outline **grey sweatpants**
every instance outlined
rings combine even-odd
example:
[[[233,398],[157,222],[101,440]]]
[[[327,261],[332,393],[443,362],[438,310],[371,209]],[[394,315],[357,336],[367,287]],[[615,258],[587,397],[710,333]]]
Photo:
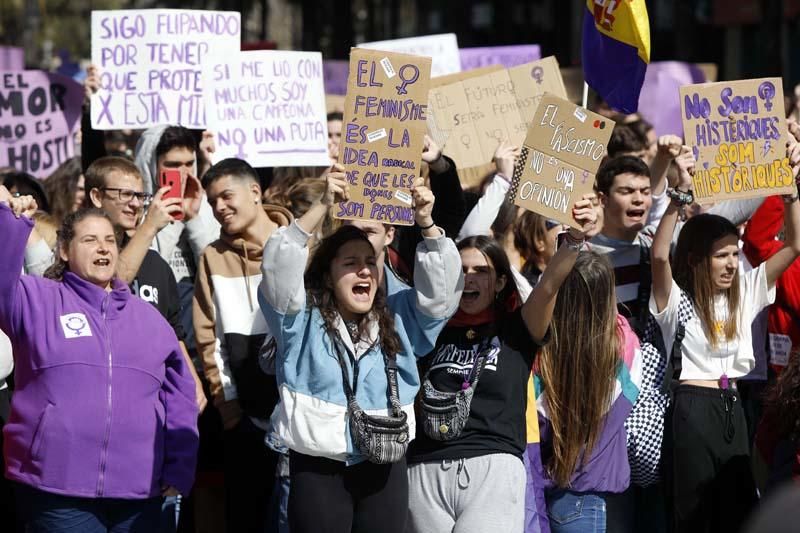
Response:
[[[522,533],[524,526],[526,472],[522,460],[510,454],[500,453],[465,459],[413,464],[408,466],[409,494],[409,514],[406,533],[484,533],[496,531],[506,533]]]

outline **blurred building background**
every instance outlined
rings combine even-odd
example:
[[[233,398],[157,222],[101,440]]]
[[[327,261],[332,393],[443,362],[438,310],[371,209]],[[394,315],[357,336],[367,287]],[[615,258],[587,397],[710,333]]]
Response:
[[[519,44],[540,44],[543,55],[555,55],[563,67],[580,65],[580,31],[585,0],[184,0],[180,1],[146,0],[0,0],[0,44],[23,46],[26,51],[26,61],[29,68],[53,68],[63,61],[77,62],[90,56],[89,12],[94,9],[185,8],[232,10],[241,12],[243,17],[243,37],[250,47],[319,50],[329,59],[345,59],[350,46],[359,42],[437,33],[456,32],[460,46]],[[800,37],[800,0],[648,0],[652,37],[652,60],[677,60],[698,63],[717,63],[722,80],[782,74],[788,88],[800,80],[800,54],[793,50]]]

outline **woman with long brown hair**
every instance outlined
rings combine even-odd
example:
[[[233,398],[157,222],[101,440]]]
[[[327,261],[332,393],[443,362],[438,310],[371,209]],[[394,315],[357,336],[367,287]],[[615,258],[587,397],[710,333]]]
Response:
[[[338,165],[328,176],[326,194],[292,225],[275,231],[264,248],[259,300],[270,331],[276,339],[276,371],[281,401],[272,418],[273,427],[290,451],[289,523],[293,533],[316,532],[403,532],[408,505],[405,450],[414,433],[413,404],[419,385],[415,354],[428,354],[446,321],[455,310],[462,288],[460,263],[454,243],[432,221],[433,194],[418,180],[414,183],[415,220],[424,238],[416,250],[415,286],[387,294],[379,280],[376,253],[365,232],[353,226],[344,226],[320,242],[304,274],[311,234],[327,214],[337,195],[346,201],[349,195],[344,173]]]
[[[672,200],[659,225],[652,247],[652,287],[650,310],[660,327],[673,372],[664,378],[678,381],[672,404],[671,431],[671,469],[675,531],[737,531],[757,500],[750,464],[750,445],[745,416],[736,382],[755,367],[751,327],[756,314],[774,301],[776,280],[800,254],[800,210],[797,193],[784,197],[785,207],[784,220],[786,236],[782,248],[755,269],[745,273],[739,271],[738,229],[724,218],[709,213],[692,217],[681,230],[671,265],[670,260],[670,242],[681,211],[693,201],[690,187],[692,182],[691,169],[681,171],[677,188],[666,191]],[[800,146],[794,140],[789,155],[794,165],[800,162]],[[798,175],[796,166],[791,177]]]
[[[545,270],[531,297],[540,313],[538,317],[540,333],[549,323],[551,339],[540,352],[535,365],[534,385],[540,424],[547,507],[551,531],[555,533],[606,532],[606,494],[623,492],[629,486],[630,478],[624,422],[636,401],[641,381],[641,356],[638,339],[625,318],[617,313],[614,271],[606,257],[592,252],[583,252],[567,261],[560,257],[563,244]]]

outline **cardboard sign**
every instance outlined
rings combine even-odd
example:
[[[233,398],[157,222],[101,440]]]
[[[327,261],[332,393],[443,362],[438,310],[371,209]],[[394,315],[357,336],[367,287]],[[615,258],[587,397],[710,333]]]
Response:
[[[10,166],[40,178],[46,178],[62,163],[75,155],[73,134],[79,125],[83,98],[83,87],[71,79],[60,75],[41,71],[2,71],[0,75],[0,152],[0,166]]]
[[[425,131],[431,62],[430,58],[356,48],[351,51],[348,89],[345,101],[344,119],[339,160],[345,167],[350,187],[350,201],[336,204],[333,211],[335,218],[344,219],[371,220],[389,224],[414,225],[414,212],[410,188],[419,173]]]
[[[153,9],[148,10],[92,11],[92,61],[100,70],[100,90],[92,97],[91,108],[92,127],[99,130],[142,129],[161,124],[181,125],[189,128],[200,129],[207,127],[202,84],[202,64],[209,53],[221,54],[238,52],[240,44],[240,13],[234,12]]]
[[[539,61],[474,77],[432,89],[430,95],[429,128],[434,139],[444,147],[444,153],[456,162],[462,184],[469,187],[479,183],[487,172],[486,164],[491,163],[494,153],[501,142],[508,140],[518,146],[522,145],[539,101],[546,90],[550,90],[559,96],[566,97],[557,62],[552,56]]]
[[[456,35],[451,33],[417,37],[365,43],[360,44],[359,48],[388,51],[421,56],[426,56],[432,59],[431,76],[441,76],[461,71],[461,62]]]
[[[551,95],[546,95],[542,99],[527,134],[520,158],[515,167],[513,182],[510,194],[516,205],[573,227],[578,227],[572,216],[572,207],[584,195],[592,192],[595,175],[606,152],[606,145],[612,134],[614,122],[568,101]]]
[[[349,61],[341,60],[323,60],[323,66],[325,93],[331,95],[346,95],[349,67]]]
[[[537,60],[541,58],[541,50],[539,45],[516,45],[512,46],[481,47],[460,48],[461,69],[465,70],[469,70],[492,65],[501,65],[507,68],[510,68]]]
[[[248,51],[226,56],[215,55],[207,59],[203,66],[203,82],[208,126],[216,135],[215,161],[234,156],[246,160],[255,167],[294,166],[326,166],[330,164],[327,147],[327,116],[323,79],[322,55],[317,52],[266,51]]]
[[[684,86],[680,88],[680,95],[685,141],[692,149],[697,160],[692,189],[697,203],[706,203],[737,198],[747,198],[792,193],[795,189],[794,180],[786,150],[788,135],[784,111],[782,81],[779,77]]]
[[[19,47],[5,46],[0,46],[0,70],[13,70],[17,71],[25,69],[24,62],[24,49]]]

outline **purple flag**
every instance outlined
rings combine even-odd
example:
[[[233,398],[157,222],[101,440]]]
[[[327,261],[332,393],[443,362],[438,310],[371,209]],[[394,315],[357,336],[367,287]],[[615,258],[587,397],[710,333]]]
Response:
[[[346,94],[349,71],[349,61],[345,60],[323,60],[323,72],[325,93],[332,95],[344,95]]]

